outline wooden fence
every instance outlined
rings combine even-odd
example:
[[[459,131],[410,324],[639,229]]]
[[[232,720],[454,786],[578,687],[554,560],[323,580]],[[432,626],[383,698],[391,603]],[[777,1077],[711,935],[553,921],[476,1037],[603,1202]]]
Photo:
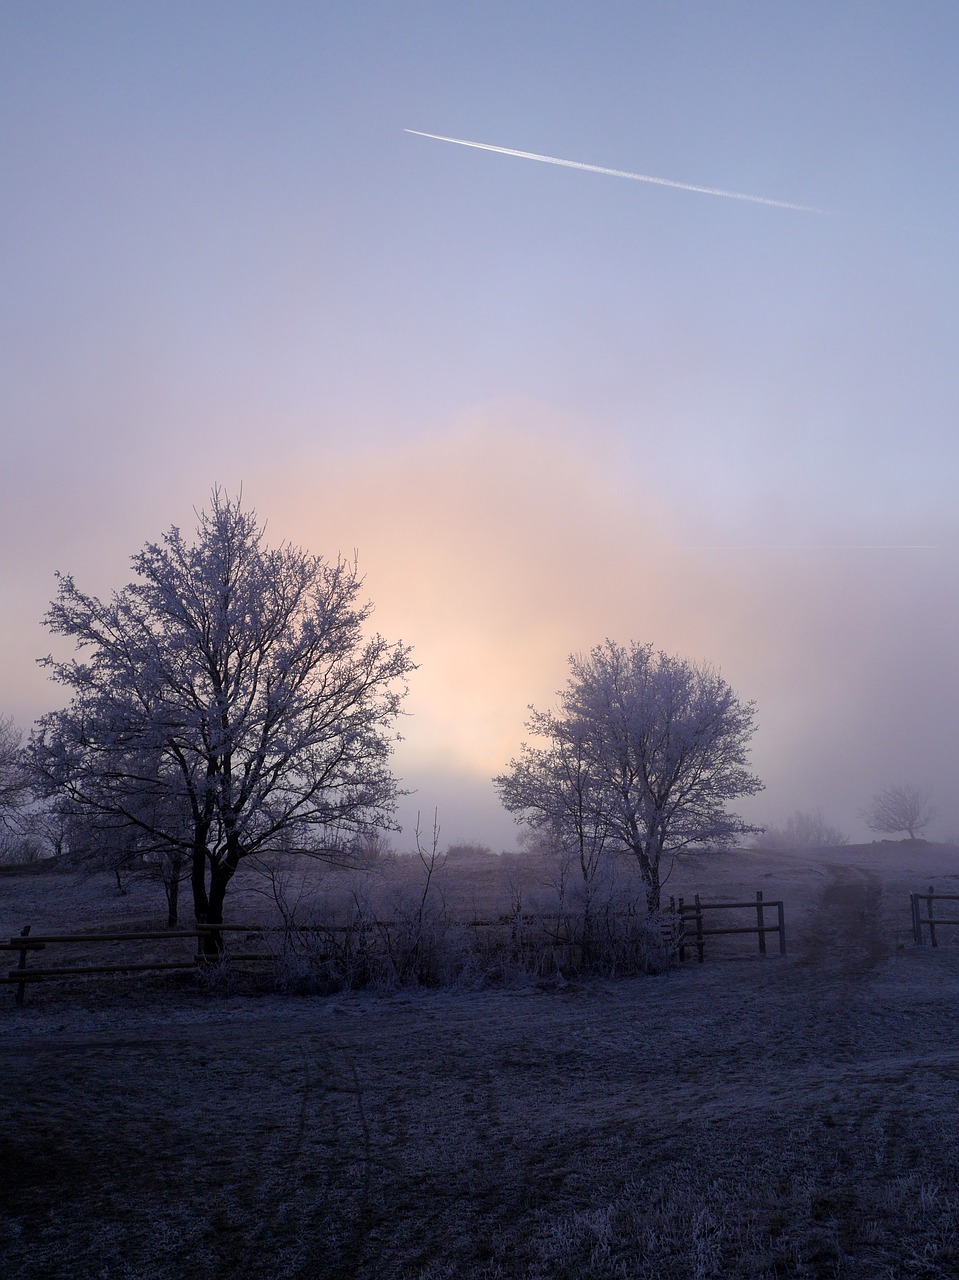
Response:
[[[939,947],[936,932],[938,926],[959,925],[959,917],[935,917],[933,903],[945,901],[959,901],[959,895],[951,894],[936,894],[933,886],[928,886],[928,893],[910,893],[910,902],[914,941],[920,945],[924,945],[923,926],[928,926],[930,942],[933,947]],[[925,904],[925,915],[922,914],[921,904]]]
[[[260,936],[280,932],[330,934],[352,931],[387,933],[397,925],[390,921],[367,921],[350,926],[329,924],[306,927],[230,924],[199,924],[189,928],[165,930],[33,935],[29,925],[7,942],[0,943],[0,951],[19,952],[17,967],[0,977],[0,984],[15,985],[17,1005],[24,1005],[26,985],[46,980],[76,976],[171,970],[190,970],[209,962],[212,957],[198,950],[191,958],[64,965],[27,965],[30,957],[51,947],[84,947],[97,949],[101,944],[192,939],[199,945],[209,933],[242,933]],[[764,901],[760,890],[752,902],[703,902],[697,893],[690,904],[683,897],[670,899],[670,911],[663,914],[662,935],[664,943],[684,961],[687,947],[695,946],[700,963],[704,961],[705,937],[736,934],[757,934],[760,954],[766,955],[766,934],[779,933],[779,954],[785,954],[785,933],[783,901]],[[512,930],[535,923],[545,926],[549,917],[526,913],[496,919],[462,922],[473,928]],[[705,927],[706,913],[747,908],[756,911],[756,926]],[[557,916],[550,940],[556,948],[579,949],[573,937],[559,928],[561,922]],[[252,961],[272,958],[269,949],[250,953],[224,952],[213,958],[231,961]],[[777,908],[777,924],[766,924],[764,910]]]
[[[79,965],[50,967],[27,967],[29,954],[46,950],[48,946],[79,945],[155,940],[170,941],[191,937],[199,943],[210,932],[263,933],[262,928],[253,925],[199,924],[191,928],[156,931],[105,933],[31,935],[31,926],[25,926],[20,935],[0,944],[0,950],[20,952],[18,966],[0,979],[0,983],[17,985],[16,1003],[23,1006],[26,985],[47,979],[80,975],[160,970],[188,970],[209,962],[210,956],[197,952],[191,959],[170,961],[154,960],[136,963]],[[246,954],[229,952],[215,958],[234,961],[262,959],[264,952]]]
[[[689,904],[684,897],[670,898],[670,906],[678,925],[676,943],[680,961],[685,960],[687,947],[695,946],[699,962],[704,962],[705,938],[711,936],[742,934],[757,934],[760,955],[767,955],[766,934],[779,933],[779,954],[786,955],[784,904],[782,900],[764,900],[762,891],[757,891],[755,900],[742,902],[703,902],[698,894],[694,895],[693,903]],[[705,912],[743,909],[755,910],[757,924],[748,926],[704,927]],[[777,924],[767,924],[764,912],[774,907],[777,912]]]

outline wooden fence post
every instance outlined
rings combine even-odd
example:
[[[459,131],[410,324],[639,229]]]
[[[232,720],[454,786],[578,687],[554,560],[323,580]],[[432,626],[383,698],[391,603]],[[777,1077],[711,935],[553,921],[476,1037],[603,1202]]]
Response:
[[[766,945],[764,919],[763,898],[762,891],[757,891],[756,894],[757,905],[756,909],[759,932],[758,936],[759,940],[759,950],[761,955],[766,956]]]
[[[922,936],[920,918],[920,912],[918,899],[918,895],[914,893],[910,893],[910,909],[912,921],[912,926],[914,942],[918,945],[922,945]]]
[[[680,961],[684,961],[686,957],[684,920],[685,901],[683,897],[678,897],[678,903],[679,921],[680,927],[679,950],[678,952]]]
[[[779,940],[779,946],[780,954],[786,956],[785,926],[784,919],[784,903],[781,899],[777,904],[778,914]]]
[[[704,963],[704,946],[703,923],[703,915],[700,900],[700,895],[696,894],[694,897],[696,916],[696,941],[699,963]]]
[[[25,983],[21,982],[17,984],[16,1005],[23,1008],[25,997]],[[19,970],[25,969],[26,965],[28,952],[27,948],[21,948],[18,965]],[[25,938],[30,934],[31,926],[27,925],[21,931],[20,936]]]
[[[938,947],[933,916],[934,887],[930,885],[928,890],[927,905],[927,916],[929,925],[931,946]]]

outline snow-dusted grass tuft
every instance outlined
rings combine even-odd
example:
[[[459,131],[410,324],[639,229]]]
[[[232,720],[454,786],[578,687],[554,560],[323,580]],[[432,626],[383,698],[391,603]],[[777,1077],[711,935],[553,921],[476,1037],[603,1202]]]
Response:
[[[293,867],[266,867],[272,898],[284,926],[274,947],[277,986],[284,994],[324,994],[368,988],[385,992],[413,986],[475,988],[533,980],[567,981],[587,976],[619,977],[664,972],[676,958],[664,940],[659,916],[649,917],[639,877],[620,868],[595,880],[588,888],[549,878],[531,884],[514,875],[504,877],[509,900],[467,913],[462,904],[446,897],[444,880],[432,863],[409,859],[390,875],[361,872],[337,879],[335,892],[322,901],[305,895],[307,880],[297,880]]]
[[[898,1176],[888,1184],[836,1184],[827,1177],[818,1180],[808,1169],[783,1185],[766,1161],[732,1179],[682,1161],[659,1178],[630,1182],[610,1204],[549,1221],[535,1240],[535,1258],[526,1271],[527,1280],[719,1280],[730,1275],[766,1280],[854,1275],[938,1277],[958,1273],[959,1249],[955,1199],[940,1183],[917,1174]]]

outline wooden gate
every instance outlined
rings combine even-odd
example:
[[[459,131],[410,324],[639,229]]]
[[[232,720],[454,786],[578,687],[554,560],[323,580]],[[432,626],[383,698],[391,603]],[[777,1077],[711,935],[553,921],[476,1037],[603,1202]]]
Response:
[[[675,913],[680,927],[678,950],[680,961],[685,959],[687,947],[695,946],[699,962],[704,962],[705,937],[738,934],[757,934],[760,955],[767,955],[766,934],[779,933],[779,954],[786,955],[784,905],[782,900],[764,900],[762,891],[757,891],[754,901],[714,902],[703,902],[699,894],[695,894],[691,905],[684,897],[670,898],[671,908]],[[747,926],[705,927],[705,914],[712,911],[755,909],[757,924]],[[764,912],[774,907],[777,913],[777,924],[767,924]]]
[[[930,942],[933,947],[939,947],[936,932],[937,926],[959,925],[959,917],[935,917],[933,903],[945,901],[959,901],[959,894],[936,894],[933,886],[928,886],[928,893],[910,893],[910,902],[914,941],[920,945],[924,945],[923,926],[928,926]],[[922,904],[925,904],[925,915],[922,914]]]

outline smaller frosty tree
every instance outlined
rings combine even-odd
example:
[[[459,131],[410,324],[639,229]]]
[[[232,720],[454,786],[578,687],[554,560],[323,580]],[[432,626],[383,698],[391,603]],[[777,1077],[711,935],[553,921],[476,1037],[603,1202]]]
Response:
[[[864,819],[871,830],[888,834],[906,832],[909,839],[914,839],[933,819],[935,812],[927,793],[919,787],[903,784],[888,784],[873,799],[863,814]]]
[[[558,829],[582,853],[584,873],[607,846],[630,852],[640,864],[649,911],[659,910],[663,860],[692,845],[725,842],[756,829],[725,810],[728,801],[760,791],[763,785],[746,767],[749,740],[753,734],[754,704],[739,701],[728,684],[710,667],[654,651],[652,645],[632,644],[627,648],[608,641],[588,654],[570,658],[571,673],[557,714],[533,712],[527,727],[544,742],[543,746],[524,745],[520,759],[512,761],[508,772],[494,779],[506,808],[536,827]]]

